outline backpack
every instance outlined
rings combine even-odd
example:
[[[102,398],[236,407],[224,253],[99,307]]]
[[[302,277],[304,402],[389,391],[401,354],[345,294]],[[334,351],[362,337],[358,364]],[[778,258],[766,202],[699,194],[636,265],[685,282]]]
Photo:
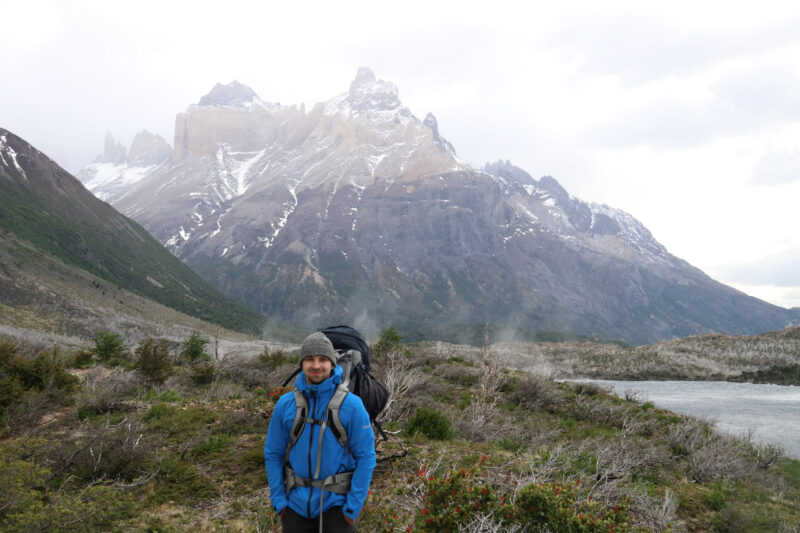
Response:
[[[360,397],[372,423],[378,430],[384,440],[389,440],[376,419],[388,402],[390,392],[370,372],[370,358],[369,347],[362,335],[350,326],[341,325],[324,328],[320,330],[331,342],[334,348],[340,355],[337,364],[343,368],[343,381],[327,406],[328,417],[327,426],[330,427],[338,441],[345,449],[349,450],[347,433],[339,418],[339,410],[346,394],[350,392]],[[291,441],[290,446],[297,440],[305,424],[308,408],[305,397],[295,390],[297,412],[290,437]],[[286,386],[300,371],[299,367],[282,385]]]

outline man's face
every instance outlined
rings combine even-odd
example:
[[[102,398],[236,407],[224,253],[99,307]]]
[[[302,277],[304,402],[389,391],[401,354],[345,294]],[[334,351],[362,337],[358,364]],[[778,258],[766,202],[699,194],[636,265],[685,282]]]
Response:
[[[323,356],[310,356],[302,359],[301,367],[307,381],[312,384],[318,384],[330,377],[333,366],[331,360]]]

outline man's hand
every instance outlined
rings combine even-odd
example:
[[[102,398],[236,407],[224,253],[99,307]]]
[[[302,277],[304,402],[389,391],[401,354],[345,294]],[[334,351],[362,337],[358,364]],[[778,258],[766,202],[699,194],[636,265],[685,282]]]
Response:
[[[354,520],[350,518],[345,515],[343,515],[346,522],[350,525],[354,525]]]

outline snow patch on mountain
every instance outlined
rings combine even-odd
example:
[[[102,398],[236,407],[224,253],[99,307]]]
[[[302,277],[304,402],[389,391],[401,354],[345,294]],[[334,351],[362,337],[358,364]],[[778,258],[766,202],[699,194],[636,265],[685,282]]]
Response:
[[[209,236],[209,237],[213,237],[221,232],[222,228],[222,223],[221,225],[222,218],[226,215],[231,211],[232,207],[229,207],[227,210],[218,217],[217,216],[216,223],[217,227]]]
[[[17,160],[17,154],[13,149],[8,143],[6,134],[5,135],[0,136],[0,157],[2,159],[4,166],[8,167],[9,163],[5,159],[2,154],[4,152],[8,155],[13,164],[13,166],[22,176],[26,181],[28,180],[27,176],[22,168],[19,164]]]
[[[285,227],[289,217],[294,211],[298,204],[298,200],[296,192],[297,186],[300,180],[293,180],[288,185],[287,189],[291,196],[291,200],[282,204],[285,208],[279,220],[274,224],[270,224],[273,230],[272,235],[266,235],[263,237],[258,237],[259,242],[261,242],[265,249],[269,249],[273,244],[275,240],[278,236],[282,228]]]
[[[154,165],[143,167],[130,167],[126,164],[120,164],[96,162],[91,164],[81,171],[81,175],[85,180],[85,186],[99,198],[106,201],[131,188],[137,183],[148,176],[158,165]]]
[[[591,203],[589,205],[592,211],[592,226],[594,227],[597,215],[603,215],[617,222],[619,229],[618,236],[638,250],[647,261],[671,264],[670,256],[665,247],[655,240],[649,230],[637,219],[624,211],[601,204]]]

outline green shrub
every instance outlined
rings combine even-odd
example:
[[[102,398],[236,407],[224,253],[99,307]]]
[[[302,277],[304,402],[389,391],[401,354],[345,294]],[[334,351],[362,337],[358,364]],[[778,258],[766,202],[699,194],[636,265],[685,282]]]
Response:
[[[426,532],[461,531],[476,517],[492,516],[500,528],[509,529],[513,526],[522,527],[524,531],[541,532],[594,533],[644,531],[630,526],[631,517],[628,512],[626,504],[619,504],[609,508],[599,501],[580,498],[580,483],[563,485],[557,483],[531,484],[518,491],[514,497],[498,494],[493,486],[478,479],[476,474],[488,458],[484,455],[478,464],[468,469],[462,468],[443,477],[436,477],[423,470],[418,471],[424,486],[423,506],[416,516],[414,531]]]
[[[172,367],[169,361],[169,353],[167,341],[163,339],[156,340],[150,337],[148,337],[140,343],[135,352],[136,362],[136,368],[140,370],[147,378],[157,383],[162,383],[169,376],[172,371]]]
[[[181,346],[180,357],[189,361],[193,365],[200,361],[206,361],[210,360],[210,356],[204,352],[204,348],[209,342],[209,340],[203,337],[198,333],[193,333],[187,340],[183,342]]]
[[[74,390],[78,384],[78,379],[67,372],[63,364],[58,357],[58,352],[55,348],[52,352],[45,351],[37,355],[34,359],[30,360],[17,356],[12,359],[4,370],[4,374],[15,376],[25,389],[33,389],[40,391],[47,387],[52,387],[68,392]]]
[[[27,390],[20,380],[18,376],[5,372],[0,378],[0,411],[0,423],[4,418],[4,412],[6,408],[21,401]]]
[[[164,503],[170,501],[177,503],[183,503],[189,501],[198,501],[218,497],[218,490],[214,482],[209,478],[200,473],[193,465],[183,462],[175,458],[164,458],[159,464],[160,475],[153,495],[154,503]]]
[[[163,417],[171,414],[176,411],[176,408],[168,405],[162,402],[163,403],[157,403],[151,406],[144,415],[142,419],[146,422],[149,422],[153,420],[157,420]]]
[[[169,409],[159,408],[157,415],[146,420],[151,428],[165,432],[171,441],[184,443],[217,422],[217,415],[214,411],[198,406],[192,406],[180,409],[167,406]]]
[[[72,365],[77,368],[87,368],[91,366],[93,361],[93,350],[80,350],[75,352]]]
[[[128,516],[132,505],[131,496],[105,485],[93,485],[88,487],[76,486],[68,480],[55,487],[48,487],[47,482],[53,478],[51,471],[31,460],[32,451],[42,445],[41,441],[25,439],[8,441],[0,445],[0,531],[71,531],[108,530],[115,521]]]
[[[579,485],[573,484],[545,483],[547,484],[531,484],[521,490],[518,494],[513,507],[506,512],[509,521],[525,524],[534,531],[554,531],[592,533],[604,533],[610,531],[620,532],[636,530],[631,528],[629,522],[631,518],[624,503],[608,508],[601,502],[590,498],[583,500],[579,497]]]
[[[234,438],[226,434],[219,434],[215,435],[212,435],[191,449],[191,456],[194,458],[200,458],[212,455],[231,446],[234,442]]]
[[[95,345],[91,352],[101,361],[114,364],[118,364],[129,358],[129,347],[124,344],[124,340],[120,335],[103,331],[98,331],[93,339]]]
[[[0,371],[6,372],[5,370],[17,353],[17,345],[11,342],[4,340],[0,341]]]
[[[59,358],[56,348],[51,352],[40,352],[32,361],[16,354],[16,346],[3,342],[0,346],[0,391],[0,422],[7,421],[7,411],[11,406],[22,403],[27,399],[39,395],[41,400],[51,401],[64,398],[64,393],[69,393],[76,389],[79,382],[77,378],[68,373]],[[38,394],[46,390],[49,392],[44,395]]]
[[[154,388],[151,387],[145,394],[144,399],[148,401],[157,400],[164,402],[176,402],[180,401],[182,397],[180,392],[174,389],[169,389],[159,392]]]
[[[389,328],[382,330],[379,340],[372,348],[372,353],[377,357],[393,351],[397,351],[401,350],[402,346],[401,344],[402,338],[394,326],[390,326]]]
[[[214,365],[210,363],[205,363],[194,366],[192,370],[192,379],[194,383],[200,385],[209,384],[213,381],[216,374],[216,370]]]
[[[423,479],[426,492],[423,498],[424,506],[419,512],[415,522],[419,527],[415,530],[432,532],[447,531],[459,531],[476,513],[489,514],[496,512],[500,507],[505,505],[490,485],[479,483],[473,479],[476,470],[486,459],[485,455],[476,467],[469,469],[461,469],[443,477],[435,477],[422,470],[418,473]]]
[[[414,416],[410,419],[405,428],[408,435],[412,436],[419,433],[430,439],[439,440],[449,440],[455,435],[450,421],[440,413],[434,409],[425,407],[420,407],[416,412]]]
[[[297,355],[293,356],[288,356],[281,350],[270,352],[268,347],[265,347],[264,351],[259,355],[258,360],[260,363],[266,366],[268,370],[272,371],[276,370],[279,366],[290,365],[294,366],[299,364],[299,358]]]
[[[254,446],[239,454],[238,459],[241,464],[258,469],[259,470],[263,469],[265,464],[264,449],[262,446]]]

